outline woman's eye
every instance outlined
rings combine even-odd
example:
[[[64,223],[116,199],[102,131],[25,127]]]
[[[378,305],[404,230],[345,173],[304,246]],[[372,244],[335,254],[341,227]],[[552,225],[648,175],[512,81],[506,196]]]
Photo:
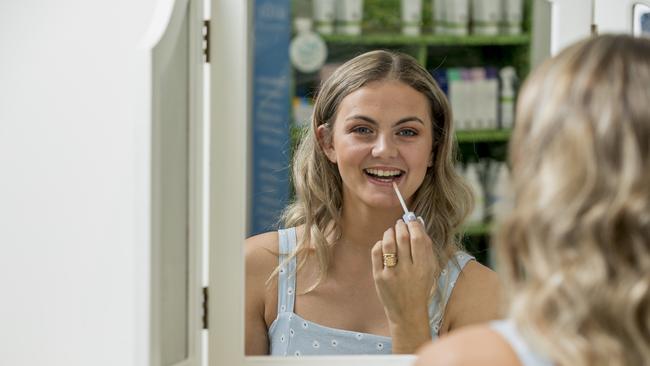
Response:
[[[370,128],[362,126],[357,127],[353,128],[352,132],[360,134],[369,134],[373,131]]]
[[[404,130],[400,130],[398,133],[399,136],[409,137],[418,135],[417,131],[410,129],[402,129]]]

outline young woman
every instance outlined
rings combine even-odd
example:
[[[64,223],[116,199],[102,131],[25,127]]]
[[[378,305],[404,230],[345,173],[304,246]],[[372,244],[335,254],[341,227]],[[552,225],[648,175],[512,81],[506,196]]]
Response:
[[[424,342],[462,326],[497,318],[499,285],[496,275],[459,249],[457,233],[472,206],[471,193],[453,169],[454,139],[448,102],[428,72],[410,56],[382,51],[374,51],[359,56],[341,66],[321,87],[316,100],[311,124],[295,155],[292,171],[297,200],[286,209],[283,222],[288,229],[262,234],[248,239],[246,245],[246,353],[277,355],[411,353]],[[423,219],[405,223],[393,183],[397,184],[410,210]]]
[[[515,194],[515,209],[502,226],[497,242],[500,268],[511,296],[509,318],[489,325],[470,327],[444,338],[423,350],[417,365],[571,365],[649,365],[650,358],[650,40],[621,36],[605,35],[584,41],[569,48],[540,67],[526,82],[519,100],[517,122],[510,148]]]

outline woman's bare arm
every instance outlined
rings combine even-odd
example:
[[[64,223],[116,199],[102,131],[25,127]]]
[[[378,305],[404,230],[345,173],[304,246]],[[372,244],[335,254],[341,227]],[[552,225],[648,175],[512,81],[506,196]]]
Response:
[[[271,310],[276,311],[272,306],[277,306],[277,281],[271,281],[267,287],[266,283],[269,277],[278,264],[278,235],[276,231],[253,236],[245,241],[245,270],[246,274],[245,305],[245,355],[268,355],[270,351],[269,347],[268,330],[266,318],[266,313]]]
[[[446,308],[443,323],[441,329],[440,334],[455,330],[464,326],[483,323],[502,318],[502,287],[497,274],[490,269],[475,261],[470,261],[463,269],[457,280]]]

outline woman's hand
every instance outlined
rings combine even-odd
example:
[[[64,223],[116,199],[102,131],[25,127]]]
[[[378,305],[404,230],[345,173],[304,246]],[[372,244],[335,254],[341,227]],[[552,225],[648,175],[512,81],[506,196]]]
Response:
[[[432,242],[420,221],[414,221],[407,223],[400,219],[393,228],[386,230],[382,240],[376,243],[372,250],[372,261],[374,282],[378,295],[384,306],[393,340],[393,353],[413,353],[418,346],[431,339],[428,315],[428,303],[437,267],[432,246]],[[397,262],[394,266],[390,266],[390,260],[387,261],[388,266],[384,265],[384,254],[397,254]]]

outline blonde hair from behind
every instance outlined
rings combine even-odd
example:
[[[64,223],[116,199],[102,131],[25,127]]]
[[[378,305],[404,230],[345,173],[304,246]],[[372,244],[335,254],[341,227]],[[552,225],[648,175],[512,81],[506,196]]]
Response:
[[[358,56],[342,65],[321,86],[316,99],[311,124],[302,137],[293,159],[292,176],[296,194],[295,199],[284,211],[282,221],[285,227],[305,226],[304,233],[291,257],[314,250],[319,264],[318,281],[306,291],[314,290],[327,276],[332,246],[341,238],[340,226],[341,210],[343,205],[342,182],[336,165],[329,161],[318,142],[316,132],[319,126],[324,125],[331,131],[341,102],[346,96],[372,82],[388,80],[397,80],[410,86],[428,98],[433,126],[433,165],[428,169],[423,182],[414,195],[411,209],[425,219],[427,232],[432,239],[439,268],[444,268],[459,247],[457,232],[473,205],[471,191],[454,170],[455,148],[450,108],[446,98],[429,73],[408,55],[385,51],[371,51]],[[306,262],[306,256],[299,256],[299,268]]]
[[[549,356],[559,365],[641,365],[650,363],[650,41],[626,36],[603,35],[583,41],[567,49],[538,68],[526,82],[519,98],[516,125],[510,147],[515,199],[513,212],[502,224],[497,237],[498,263],[510,294],[510,313],[525,336],[537,350]]]

